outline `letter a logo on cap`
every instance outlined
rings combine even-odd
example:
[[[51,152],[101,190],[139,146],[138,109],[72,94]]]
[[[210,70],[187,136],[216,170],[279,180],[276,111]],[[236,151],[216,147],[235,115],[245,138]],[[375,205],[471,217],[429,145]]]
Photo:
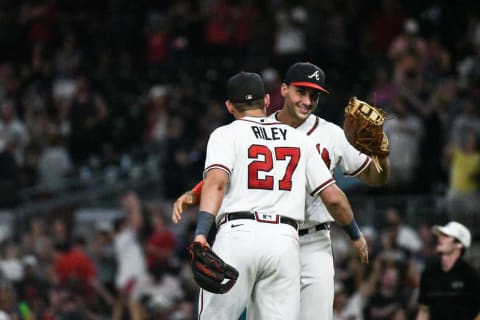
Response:
[[[318,70],[315,71],[315,72],[310,75],[308,75],[308,79],[309,77],[310,79],[314,77],[316,77],[314,78],[318,81],[320,79],[320,75]]]
[[[299,87],[306,87],[318,90],[328,94],[329,92],[323,87],[325,82],[325,75],[323,71],[317,66],[313,64],[306,62],[299,62],[292,65],[287,71],[285,78],[285,82],[287,85],[291,85]]]

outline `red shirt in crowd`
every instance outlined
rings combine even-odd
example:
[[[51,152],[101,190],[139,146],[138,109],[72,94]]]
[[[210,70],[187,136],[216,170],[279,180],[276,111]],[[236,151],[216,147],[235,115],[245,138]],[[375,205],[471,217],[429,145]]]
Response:
[[[79,280],[86,293],[90,292],[91,286],[91,281],[95,279],[96,275],[96,271],[93,263],[89,257],[82,251],[76,248],[72,248],[71,250],[59,254],[54,265],[54,271],[60,285],[65,284],[71,280]]]

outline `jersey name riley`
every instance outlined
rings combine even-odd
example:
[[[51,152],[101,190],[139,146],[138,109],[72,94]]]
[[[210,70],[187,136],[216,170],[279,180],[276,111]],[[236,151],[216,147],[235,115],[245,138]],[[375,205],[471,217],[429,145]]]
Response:
[[[257,139],[270,140],[286,140],[287,129],[284,129],[276,127],[269,127],[268,130],[264,127],[256,126],[251,126],[253,133]]]

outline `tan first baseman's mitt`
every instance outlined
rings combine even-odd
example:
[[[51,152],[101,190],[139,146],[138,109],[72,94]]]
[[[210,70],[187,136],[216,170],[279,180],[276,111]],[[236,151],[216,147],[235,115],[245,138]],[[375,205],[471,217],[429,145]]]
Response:
[[[386,113],[382,109],[372,106],[365,102],[357,99],[356,97],[352,97],[345,109],[345,118],[343,126],[345,135],[350,144],[354,146],[358,150],[363,153],[370,156],[378,172],[382,171],[379,161],[379,157],[385,157],[389,155],[389,143],[387,135],[383,132],[383,125],[385,121]]]

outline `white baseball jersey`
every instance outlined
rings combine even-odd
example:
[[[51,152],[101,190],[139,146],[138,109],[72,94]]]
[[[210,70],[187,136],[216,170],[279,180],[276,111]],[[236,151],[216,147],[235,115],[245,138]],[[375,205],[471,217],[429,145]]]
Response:
[[[230,177],[220,212],[217,217],[217,224],[221,221],[226,212],[250,211],[262,214],[261,220],[241,219],[225,221],[220,226],[212,248],[223,260],[236,268],[239,272],[239,278],[231,290],[223,294],[213,294],[202,290],[199,297],[198,318],[211,320],[238,319],[248,303],[249,318],[266,320],[287,319],[298,319],[300,312],[300,263],[299,238],[297,229],[285,223],[271,223],[263,217],[281,215],[300,221],[304,220],[306,189],[309,193],[316,194],[334,182],[330,172],[323,163],[312,141],[298,130],[267,117],[245,117],[215,130],[211,135],[207,147],[205,173],[214,168],[224,170]]]
[[[304,208],[306,194],[305,189],[311,194],[316,194],[334,182],[330,172],[324,165],[319,165],[321,158],[317,152],[311,139],[307,139],[304,134],[287,125],[270,118],[245,117],[229,124],[216,129],[211,135],[207,147],[204,176],[209,169],[216,168],[224,170],[230,177],[220,213],[217,217],[217,222],[221,220],[223,213],[246,211],[278,214],[289,217],[301,222],[304,220],[304,212],[298,208]]]
[[[371,158],[363,154],[350,145],[346,138],[342,129],[337,125],[320,118],[314,115],[310,115],[305,122],[298,127],[296,129],[308,135],[315,145],[324,162],[332,174],[338,165],[346,176],[355,176],[361,173],[371,162]],[[306,219],[302,228],[307,228],[315,225],[319,223],[330,222],[334,220],[329,213],[322,201],[318,196],[314,197],[307,195],[306,210]],[[276,113],[269,116],[276,119]]]

